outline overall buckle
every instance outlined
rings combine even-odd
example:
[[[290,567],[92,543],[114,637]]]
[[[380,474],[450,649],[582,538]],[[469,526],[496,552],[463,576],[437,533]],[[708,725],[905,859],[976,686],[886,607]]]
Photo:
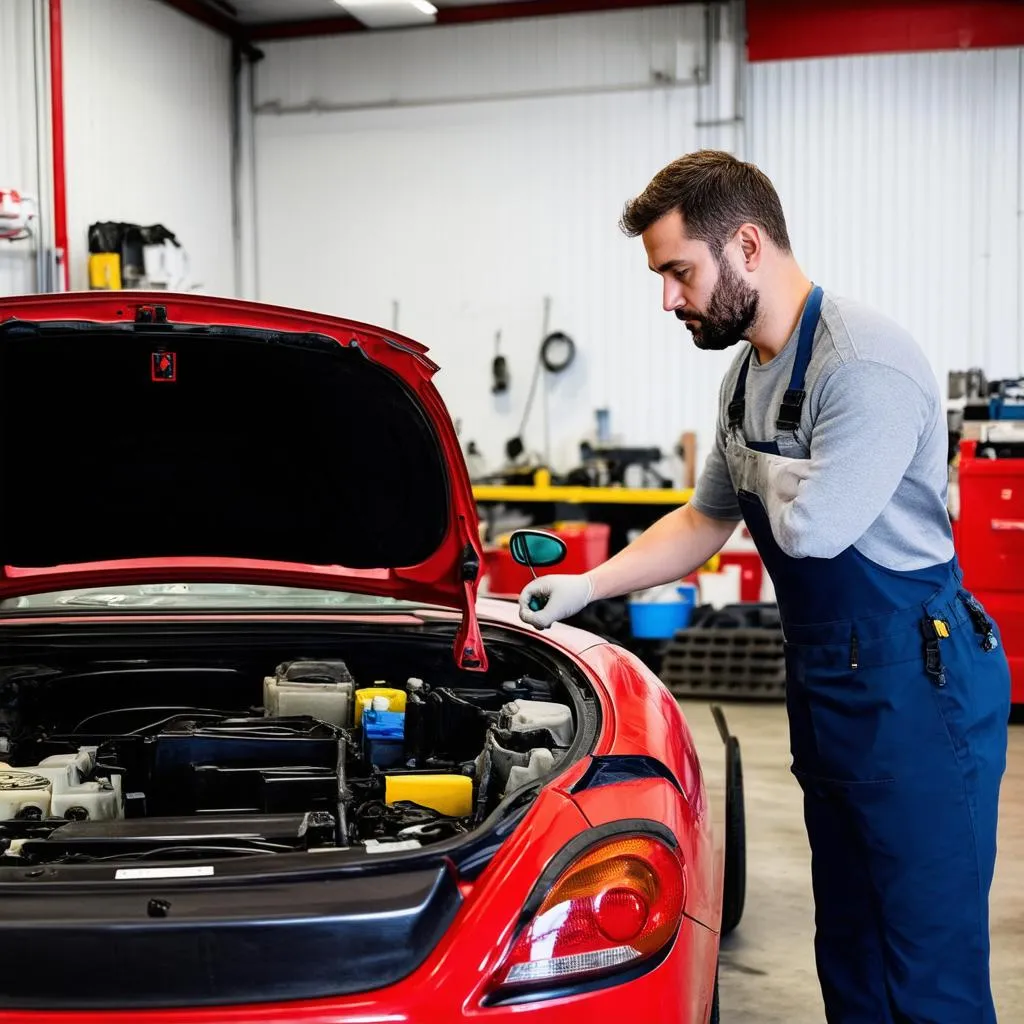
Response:
[[[787,389],[783,397],[776,425],[778,429],[788,431],[796,431],[799,426],[806,393],[803,389]]]
[[[975,631],[982,638],[981,647],[987,653],[998,648],[999,642],[995,635],[993,622],[989,618],[980,604],[971,595],[963,595],[962,599],[967,609]]]
[[[922,633],[925,641],[925,662],[926,672],[934,679],[939,688],[945,685],[945,678],[940,649],[940,640],[949,637],[949,629],[945,621],[927,616],[921,622]]]

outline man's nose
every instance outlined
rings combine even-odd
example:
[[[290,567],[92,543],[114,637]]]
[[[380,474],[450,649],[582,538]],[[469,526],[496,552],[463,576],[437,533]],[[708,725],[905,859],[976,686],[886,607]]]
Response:
[[[679,283],[669,278],[665,280],[663,287],[663,307],[666,312],[671,312],[677,309],[685,307],[685,301],[682,295],[682,289]]]

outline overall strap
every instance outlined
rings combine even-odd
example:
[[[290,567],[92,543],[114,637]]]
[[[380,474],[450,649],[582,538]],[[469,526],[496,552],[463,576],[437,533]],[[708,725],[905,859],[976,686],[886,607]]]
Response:
[[[745,389],[751,354],[754,350],[751,345],[746,357],[742,362],[733,396],[728,408],[728,425],[730,430],[741,429],[745,416]]]
[[[819,319],[823,296],[823,289],[819,286],[814,286],[806,302],[801,319],[797,349],[789,386],[783,397],[776,425],[778,429],[790,432],[796,431],[799,426],[803,405],[806,395],[804,388],[806,373],[811,358],[814,337]]]

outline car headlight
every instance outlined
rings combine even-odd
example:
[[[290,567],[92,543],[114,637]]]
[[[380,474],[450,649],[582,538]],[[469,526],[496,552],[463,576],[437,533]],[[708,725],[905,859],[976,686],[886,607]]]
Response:
[[[597,841],[570,860],[547,889],[533,913],[526,917],[495,977],[499,997],[513,992],[570,984],[637,966],[655,957],[669,945],[678,931],[685,904],[685,876],[682,860],[675,849],[654,835],[617,835]]]

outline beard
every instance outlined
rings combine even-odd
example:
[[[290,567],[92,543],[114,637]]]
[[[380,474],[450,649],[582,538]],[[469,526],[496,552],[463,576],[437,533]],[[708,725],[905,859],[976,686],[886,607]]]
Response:
[[[704,350],[724,350],[734,345],[746,337],[757,318],[759,306],[759,294],[737,275],[724,257],[719,259],[719,277],[704,314],[685,309],[674,311],[680,321],[692,321],[696,326],[690,328],[695,346]]]

